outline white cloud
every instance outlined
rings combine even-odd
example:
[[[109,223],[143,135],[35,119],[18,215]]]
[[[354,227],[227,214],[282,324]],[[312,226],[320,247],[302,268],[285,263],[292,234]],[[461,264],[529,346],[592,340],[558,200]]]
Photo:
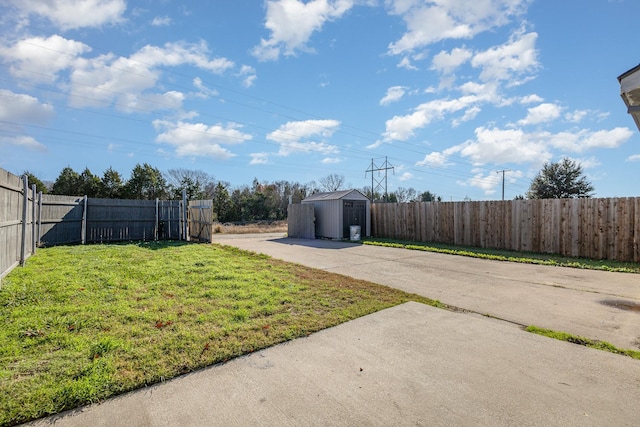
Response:
[[[254,84],[257,77],[256,75],[252,75],[245,77],[243,81],[242,80],[242,85],[246,88],[252,87]]]
[[[529,108],[527,116],[523,119],[518,121],[518,124],[523,125],[530,125],[543,123],[552,121],[560,117],[562,109],[561,107],[555,104],[549,103],[544,103],[535,107]]]
[[[590,156],[592,157],[584,158],[569,158],[579,164],[583,169],[591,169],[601,165],[601,162],[594,156]]]
[[[272,132],[267,135],[267,139],[277,142],[280,146],[279,155],[286,156],[298,152],[308,153],[309,152],[315,152],[325,154],[335,154],[339,152],[337,146],[329,144],[325,142],[309,141],[309,138],[316,137],[328,138],[338,129],[340,122],[336,120],[308,120],[304,121],[289,122],[281,126],[277,130]]]
[[[507,24],[512,19],[522,14],[529,0],[468,0],[446,1],[396,0],[386,0],[386,4],[390,14],[401,16],[407,27],[407,32],[397,41],[389,44],[389,53],[396,55],[412,51],[439,41],[449,39],[469,39],[481,32]]]
[[[40,103],[37,98],[24,94],[18,94],[5,89],[0,89],[0,134],[0,145],[12,145],[34,150],[45,151],[46,147],[34,138],[25,134],[24,125],[35,124],[44,124],[53,118],[54,112],[53,107],[47,104]]]
[[[244,87],[248,88],[253,86],[257,77],[255,68],[247,65],[243,65],[240,70],[241,71],[237,74],[244,79],[242,83]]]
[[[321,163],[324,164],[337,164],[342,162],[342,159],[337,157],[329,157],[322,159]]]
[[[226,58],[216,58],[212,59],[208,58],[209,50],[207,43],[203,41],[197,44],[190,44],[182,42],[166,43],[163,47],[147,45],[131,56],[131,60],[152,66],[178,66],[188,64],[220,75],[234,66],[234,62]]]
[[[325,23],[339,18],[352,8],[354,0],[313,0],[305,2],[298,0],[267,0],[266,5],[267,9],[265,27],[272,33],[268,40],[262,39],[259,45],[255,46],[252,52],[257,59],[264,61],[277,60],[281,54],[288,56],[293,55],[298,51],[311,51],[306,45],[314,32],[321,30]]]
[[[444,74],[448,74],[454,71],[458,67],[469,60],[472,56],[472,52],[470,50],[462,48],[455,48],[449,53],[442,51],[434,56],[432,62],[432,69],[436,70]]]
[[[517,33],[512,36],[510,41],[502,45],[488,49],[486,51],[475,54],[471,61],[472,67],[481,68],[480,79],[483,81],[502,81],[509,80],[511,85],[517,85],[522,82],[514,79],[533,74],[539,67],[535,46],[537,38],[537,33],[527,33],[523,34]]]
[[[399,101],[406,93],[406,87],[402,86],[395,86],[388,88],[386,93],[384,97],[379,101],[380,105],[387,105],[391,103]]]
[[[199,77],[195,77],[193,81],[193,85],[200,91],[195,95],[201,98],[206,99],[210,97],[211,96],[215,96],[219,95],[219,92],[206,86],[203,82]]]
[[[566,151],[579,153],[590,149],[609,148],[616,148],[620,146],[633,136],[633,132],[629,128],[623,127],[618,127],[611,130],[601,130],[593,132],[586,129],[575,132],[562,132],[555,134],[543,133],[539,136],[546,139],[552,147]]]
[[[411,62],[411,60],[407,57],[403,57],[399,63],[397,65],[398,68],[405,68],[405,69],[413,71],[418,70],[418,67],[414,66]]]
[[[41,124],[45,123],[53,117],[54,113],[53,107],[48,104],[41,104],[36,97],[24,94],[18,94],[5,89],[0,89],[0,121],[9,122],[19,124],[23,123],[32,124]]]
[[[415,164],[417,166],[423,166],[441,168],[449,165],[448,161],[448,157],[446,153],[442,152],[433,152],[426,155],[424,159],[420,161]]]
[[[499,88],[495,82],[488,83],[466,82],[459,87],[459,89],[463,94],[468,95],[475,95],[479,96],[484,100],[494,102],[500,102],[500,97],[497,93]]]
[[[636,155],[632,155],[627,158],[626,161],[631,162],[633,162],[640,161],[640,154],[634,154]]]
[[[339,151],[337,146],[328,144],[324,142],[306,142],[291,141],[281,144],[278,155],[283,156],[287,156],[296,153],[320,153],[325,155],[330,154],[337,154]]]
[[[277,130],[267,135],[267,139],[281,143],[313,136],[316,135],[321,135],[325,137],[329,137],[336,131],[340,124],[340,122],[336,120],[308,120],[304,121],[289,122],[283,125]]]
[[[396,116],[386,121],[386,130],[383,134],[383,138],[382,142],[387,142],[395,140],[401,141],[405,141],[413,136],[416,129],[422,128],[435,120],[444,118],[444,115],[467,109],[471,107],[475,104],[489,100],[490,96],[467,95],[459,98],[450,100],[446,99],[440,99],[424,103],[415,108],[414,112],[410,114],[402,116]],[[373,148],[381,143],[378,143],[368,147]]]
[[[520,129],[505,129],[480,127],[475,130],[476,138],[459,145],[451,147],[443,154],[450,154],[457,152],[461,156],[470,158],[476,165],[491,164],[528,164],[533,167],[537,167],[550,160],[553,156],[551,149],[557,149],[567,152],[580,153],[590,149],[615,148],[627,141],[634,134],[627,128],[618,128],[593,132],[588,130],[583,130],[575,132],[560,132],[556,133],[544,132],[537,132],[527,133]],[[431,157],[427,158],[421,162],[427,165],[429,159],[437,160],[441,158],[432,153]],[[595,165],[595,158],[580,160],[589,165]]]
[[[160,132],[156,138],[157,142],[168,144],[174,147],[176,155],[179,157],[189,156],[200,157],[211,157],[217,159],[223,160],[236,156],[227,149],[222,147],[222,145],[232,145],[239,144],[252,139],[251,135],[244,133],[239,130],[241,126],[230,122],[226,125],[218,124],[210,126],[202,123],[170,122],[156,119],[153,123],[155,129]]]
[[[472,106],[471,108],[467,109],[462,117],[452,120],[452,127],[456,127],[465,122],[471,121],[471,120],[475,119],[477,115],[481,112],[481,108],[477,106]]]
[[[251,165],[268,164],[269,162],[269,153],[262,152],[260,153],[250,153],[251,159],[252,160],[248,163]]]
[[[478,173],[471,178],[467,183],[469,185],[481,189],[487,197],[496,193],[496,187],[501,184],[501,178],[497,176],[494,172],[489,172],[485,175],[484,173]]]
[[[9,70],[13,76],[32,82],[54,83],[58,78],[58,73],[73,66],[79,56],[92,50],[91,48],[83,43],[67,39],[58,35],[53,35],[47,38],[39,37],[33,37],[18,41],[11,46],[0,46],[0,55],[10,65]]]
[[[26,15],[36,15],[46,18],[61,29],[64,30],[76,29],[86,27],[99,27],[106,24],[116,24],[123,20],[122,16],[126,9],[126,4],[125,0],[35,0],[28,1],[20,0],[9,0],[16,8]]]
[[[581,122],[590,112],[589,110],[576,110],[572,112],[570,112],[565,114],[565,119],[570,122],[577,123]]]
[[[541,103],[545,100],[539,96],[535,94],[531,94],[531,95],[524,96],[519,99],[520,104],[526,105],[527,104]]]
[[[163,26],[168,26],[172,24],[172,20],[171,18],[167,16],[162,16],[164,17],[157,16],[152,20],[151,25],[154,26],[158,27]]]
[[[137,97],[156,86],[161,76],[161,67],[170,66],[191,65],[214,73],[220,74],[234,66],[233,62],[225,58],[219,58],[209,59],[207,46],[205,42],[197,44],[175,43],[168,43],[161,47],[148,45],[136,52],[130,57],[117,57],[112,54],[106,54],[90,59],[78,59],[71,74],[71,105],[78,107],[89,106],[104,107],[114,102],[127,106],[131,102],[131,97]],[[203,83],[198,79],[193,82],[197,86]],[[158,109],[166,109],[161,104]]]
[[[414,178],[414,175],[409,172],[405,172],[398,178],[401,182],[410,180]]]
[[[41,151],[46,151],[46,147],[31,136],[0,136],[0,146],[7,144],[24,148],[32,150]]]
[[[505,129],[478,127],[475,132],[476,136],[475,141],[469,141],[457,147],[463,157],[470,157],[476,164],[484,164],[491,163],[500,164],[515,163],[519,164],[526,163],[537,165],[548,161],[552,156],[543,138],[536,134],[528,134],[519,129]]]
[[[182,106],[185,96],[183,93],[175,91],[170,91],[162,94],[157,93],[134,95],[134,94],[122,96],[119,108],[125,111],[130,112],[138,111],[139,112],[145,112],[157,110],[179,110]]]

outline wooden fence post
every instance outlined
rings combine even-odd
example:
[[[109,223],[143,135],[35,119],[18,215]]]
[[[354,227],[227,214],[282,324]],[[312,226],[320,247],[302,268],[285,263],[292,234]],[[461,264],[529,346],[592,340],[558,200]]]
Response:
[[[42,214],[42,210],[43,194],[41,190],[38,194],[38,198],[37,229],[36,235],[37,237],[37,246],[40,246],[41,242],[41,236]]]
[[[37,207],[36,200],[36,185],[32,183],[31,191],[32,199],[32,225],[31,230],[32,228],[31,249],[31,254],[35,254],[36,250],[36,205]]]
[[[159,200],[157,197],[155,200],[155,221],[154,240],[157,241],[158,239],[159,219]]]
[[[188,213],[187,198],[186,191],[184,188],[182,191],[182,197],[183,207],[182,211],[183,221],[182,227],[183,233],[183,240],[188,241]]]
[[[86,244],[86,233],[87,211],[87,197],[85,194],[83,202],[83,211],[81,227],[81,244]]]
[[[27,246],[26,248],[27,228],[28,206],[28,177],[26,174],[22,176],[23,182],[23,199],[22,220],[21,239],[22,237],[21,245],[20,262],[20,266],[24,266],[26,259],[26,254]]]

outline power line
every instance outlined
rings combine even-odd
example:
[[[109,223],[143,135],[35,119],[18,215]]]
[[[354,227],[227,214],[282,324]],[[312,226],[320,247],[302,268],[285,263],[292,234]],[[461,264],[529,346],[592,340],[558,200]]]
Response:
[[[319,117],[310,113],[281,104],[277,103],[208,81],[203,82],[208,86],[215,87],[238,95],[280,108],[289,110],[310,117]],[[452,177],[456,175],[465,178],[473,177],[476,175],[458,171],[432,167],[428,169],[418,169],[411,169],[422,174],[433,174]],[[300,118],[245,103],[231,99],[226,99],[220,96],[221,100],[244,107],[286,118],[292,120],[300,120]],[[406,151],[423,155],[427,153],[421,146],[405,141],[395,141],[396,147]],[[131,74],[141,78],[151,80],[150,76],[146,74],[137,73],[129,69],[116,68],[113,63],[106,66],[113,70]],[[350,152],[358,155],[356,156],[343,155],[346,157],[363,158],[362,155],[367,154],[366,151],[351,149],[344,147],[340,147],[342,151]],[[373,138],[356,134],[339,129],[335,132],[346,135],[360,138],[366,141],[376,141]],[[366,134],[378,136],[378,134],[365,129],[358,128],[341,122],[339,126],[362,132]],[[173,82],[160,79],[153,79],[155,81],[188,91],[192,89],[177,84]],[[54,52],[62,55],[73,56],[68,53],[63,52],[31,42],[26,42],[36,47]],[[132,120],[147,123],[149,121],[133,118],[113,115],[113,114],[95,112],[95,113],[113,117],[124,120]],[[179,76],[191,79],[194,77],[188,75],[176,72],[169,68],[163,68],[163,73]],[[118,104],[101,99],[86,97],[80,97],[84,99],[118,107]],[[141,113],[156,114],[160,114],[153,111],[127,105],[126,107]],[[158,67],[154,64],[149,64],[120,54],[121,58],[127,58],[146,67]],[[164,108],[174,108],[174,106],[166,104],[153,100],[146,100],[147,103],[158,105]],[[33,86],[40,90],[47,90],[71,96],[79,96],[76,94]],[[57,77],[56,75],[43,73],[22,68],[21,70],[35,74],[51,77]],[[98,88],[100,90],[118,96],[128,95],[125,93],[112,91],[102,88]],[[266,141],[251,140],[254,142],[276,146],[284,146],[281,144],[273,143]],[[247,126],[268,131],[269,129],[253,125],[249,125],[234,120],[234,122]],[[465,158],[453,155],[447,157],[457,158],[466,164],[473,164]],[[215,117],[225,120],[229,119],[203,112],[202,115],[206,116]],[[388,193],[386,182],[387,178],[386,169],[385,171],[385,198]],[[301,136],[290,133],[288,135],[297,140]],[[176,128],[183,130],[195,131],[194,129],[178,127]],[[328,130],[330,129],[320,125],[316,125],[318,128]],[[399,160],[408,163],[414,163],[414,160]],[[373,170],[375,165],[372,163],[372,184],[374,176]],[[503,199],[504,197],[504,177],[503,175]],[[78,110],[84,112],[93,112],[89,110]],[[126,141],[130,143],[138,143],[135,141]],[[98,51],[100,49],[90,46]],[[92,136],[100,138],[97,134]],[[75,81],[74,84],[82,84]],[[386,158],[384,162],[389,162]],[[440,169],[440,173],[436,172]]]

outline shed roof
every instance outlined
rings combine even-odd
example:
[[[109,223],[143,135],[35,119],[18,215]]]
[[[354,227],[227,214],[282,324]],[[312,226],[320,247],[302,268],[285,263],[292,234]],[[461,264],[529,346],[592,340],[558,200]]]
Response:
[[[358,190],[353,189],[349,190],[345,190],[332,192],[317,193],[310,196],[304,199],[303,202],[315,201],[332,200],[346,199],[347,200],[368,200],[368,198]]]

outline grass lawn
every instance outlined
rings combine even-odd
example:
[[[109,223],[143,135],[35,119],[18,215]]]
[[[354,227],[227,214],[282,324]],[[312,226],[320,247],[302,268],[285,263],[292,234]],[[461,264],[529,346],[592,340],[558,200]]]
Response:
[[[379,238],[367,238],[362,244],[401,248],[456,255],[492,260],[565,267],[631,273],[640,273],[640,263],[603,260],[594,260],[582,258],[575,258],[552,254],[545,254],[529,252],[521,252],[505,250],[450,245],[435,243],[414,242]]]
[[[26,267],[16,269],[3,280],[0,296],[0,425],[12,425],[96,401],[245,354],[411,300],[439,306],[437,301],[347,277],[286,263],[230,247],[169,242],[55,247],[41,250],[28,260]]]

